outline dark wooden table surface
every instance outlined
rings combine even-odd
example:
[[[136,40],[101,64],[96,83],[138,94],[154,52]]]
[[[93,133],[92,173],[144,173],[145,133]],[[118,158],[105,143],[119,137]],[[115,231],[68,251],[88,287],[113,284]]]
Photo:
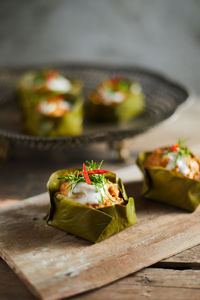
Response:
[[[119,169],[133,162],[138,151],[150,149],[154,147],[166,144],[173,143],[177,137],[182,136],[184,127],[184,135],[192,137],[188,143],[196,153],[200,154],[200,147],[198,143],[199,129],[198,125],[199,121],[200,102],[191,104],[189,108],[177,114],[175,118],[144,134],[126,143],[131,150],[132,157],[130,161],[126,163],[117,161],[114,151],[112,151],[104,145],[96,145],[79,149],[69,149],[65,151],[49,152],[40,153],[26,149],[25,150],[13,148],[8,159],[0,163],[0,172],[1,176],[0,189],[0,204],[4,205],[44,192],[46,182],[52,171],[61,168],[66,168],[72,166],[79,166],[85,160],[91,159],[98,160],[104,159],[106,168],[110,168],[114,170]],[[158,263],[141,271],[102,288],[73,298],[76,299],[170,299],[178,299],[182,300],[191,299],[200,299],[200,245]],[[34,298],[24,285],[3,261],[4,260],[0,260],[0,276],[1,280],[0,289],[0,299],[10,300],[11,299],[18,299],[22,300]]]

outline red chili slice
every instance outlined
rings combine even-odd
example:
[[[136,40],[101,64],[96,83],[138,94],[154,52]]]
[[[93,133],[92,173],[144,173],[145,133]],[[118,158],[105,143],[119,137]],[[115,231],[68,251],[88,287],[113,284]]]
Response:
[[[90,175],[95,174],[104,174],[110,171],[105,170],[95,169],[94,169],[94,170],[88,171],[86,172]],[[84,172],[80,172],[79,175],[82,175],[83,173]]]
[[[96,169],[91,171],[92,173],[90,174],[103,174],[108,172],[110,171],[104,170]]]
[[[90,178],[89,177],[88,172],[86,168],[85,163],[83,163],[83,174],[87,184],[91,184]]]
[[[113,84],[117,84],[119,81],[123,80],[123,77],[118,76],[110,78],[110,80]]]
[[[65,96],[63,95],[60,95],[56,96],[52,96],[47,99],[48,101],[53,102],[58,102],[64,100],[65,100]]]
[[[88,176],[89,175],[98,174],[104,174],[110,171],[105,170],[95,169],[94,169],[95,170],[87,171]],[[83,172],[79,172],[78,175],[83,175],[84,173]],[[64,174],[61,176],[67,176],[70,174]]]
[[[174,152],[178,152],[179,146],[178,144],[173,144],[175,145],[171,145],[173,146],[171,147]]]
[[[59,74],[58,71],[54,70],[51,70],[47,72],[46,78],[47,82],[49,80],[55,79],[54,78],[58,77]]]

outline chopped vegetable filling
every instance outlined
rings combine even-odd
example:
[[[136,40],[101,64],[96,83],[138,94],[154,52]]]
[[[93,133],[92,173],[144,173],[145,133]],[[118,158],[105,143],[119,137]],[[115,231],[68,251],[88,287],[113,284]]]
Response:
[[[53,117],[61,117],[67,113],[71,110],[71,104],[66,100],[65,100],[63,96],[55,96],[51,97],[48,97],[38,103],[36,107],[37,111],[43,115]]]
[[[136,93],[140,93],[141,89],[138,83],[134,82],[132,82],[129,80],[122,77],[114,77],[108,79],[104,81],[98,86],[96,91],[94,91],[91,95],[91,99],[96,103],[102,103],[105,105],[115,104],[119,104],[123,102],[126,98],[129,92]]]
[[[149,167],[160,166],[178,173],[180,173],[189,178],[195,180],[200,181],[200,161],[195,157],[192,154],[188,149],[189,148],[182,146],[183,143],[180,139],[177,144],[175,144],[170,147],[166,147],[157,149],[148,155],[144,165],[146,166],[144,167]]]
[[[83,171],[81,172],[78,170],[73,173],[67,174],[63,174],[63,176],[58,178],[63,180],[64,178],[65,182],[61,184],[59,193],[64,195],[75,201],[93,208],[99,208],[118,204],[122,204],[124,201],[121,194],[118,184],[112,182],[107,179],[104,175],[109,171],[105,170],[100,170],[102,163],[97,164],[92,161],[88,163],[87,167],[83,162]]]

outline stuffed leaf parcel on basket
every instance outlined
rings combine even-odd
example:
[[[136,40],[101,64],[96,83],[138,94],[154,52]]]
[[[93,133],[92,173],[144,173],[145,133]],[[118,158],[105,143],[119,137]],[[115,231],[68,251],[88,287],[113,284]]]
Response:
[[[55,70],[47,70],[41,71],[29,72],[22,76],[18,84],[19,105],[21,109],[23,118],[23,126],[26,131],[27,132],[33,135],[53,137],[56,136],[72,136],[81,134],[82,130],[83,116],[83,107],[82,84],[79,80],[67,78]]]
[[[144,110],[145,104],[143,91],[141,86],[139,82],[135,80],[131,80],[123,77],[112,77],[105,80],[100,83],[93,92],[90,93],[88,97],[89,99],[87,107],[87,117],[89,121],[101,123],[107,122],[111,122],[118,123],[125,122],[131,119],[139,114]]]

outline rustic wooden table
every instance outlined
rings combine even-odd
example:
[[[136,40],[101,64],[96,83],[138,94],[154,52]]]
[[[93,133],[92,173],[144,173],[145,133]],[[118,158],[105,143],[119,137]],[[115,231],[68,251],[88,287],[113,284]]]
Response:
[[[109,285],[99,289],[73,298],[74,299],[143,299],[200,299],[200,246],[196,246],[177,255],[164,260],[152,266]],[[89,149],[77,149],[66,153],[62,152],[56,153],[40,153],[16,150],[11,152],[9,159],[0,164],[1,181],[0,196],[0,205],[4,206],[28,197],[41,193],[45,191],[45,183],[49,175],[53,170],[74,165],[79,165],[84,159],[105,159],[105,166],[114,169],[119,169],[127,164],[116,162],[114,153],[107,151],[106,145],[95,145]],[[147,133],[127,142],[132,154],[131,162],[133,162],[138,151],[150,149],[155,147],[172,143],[176,141],[178,137],[190,137],[188,144],[196,154],[200,154],[200,145],[198,145],[199,129],[200,100],[193,100],[184,109],[180,109],[172,118],[159,126],[151,130]],[[0,260],[0,276],[1,280],[0,291],[0,299],[33,299],[35,298],[7,265],[3,260]]]

